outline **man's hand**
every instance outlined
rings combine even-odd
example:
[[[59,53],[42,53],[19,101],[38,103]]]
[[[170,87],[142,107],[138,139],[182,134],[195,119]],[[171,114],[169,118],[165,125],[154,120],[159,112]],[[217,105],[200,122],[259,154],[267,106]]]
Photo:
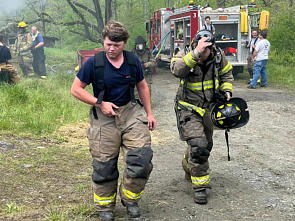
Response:
[[[148,118],[149,124],[149,130],[153,131],[156,127],[157,124],[155,119],[154,119],[153,115],[150,115],[146,118]]]
[[[209,42],[206,41],[210,38],[208,37],[204,37],[202,38],[198,41],[198,45],[197,46],[194,50],[194,53],[198,53],[197,52],[202,55],[206,48],[212,45],[212,44],[213,43]]]
[[[120,108],[114,104],[110,102],[103,102],[97,106],[101,109],[102,113],[110,117],[118,115],[114,112],[114,108],[116,109]]]
[[[225,96],[227,101],[229,101],[231,99],[231,95],[230,92],[225,92]]]

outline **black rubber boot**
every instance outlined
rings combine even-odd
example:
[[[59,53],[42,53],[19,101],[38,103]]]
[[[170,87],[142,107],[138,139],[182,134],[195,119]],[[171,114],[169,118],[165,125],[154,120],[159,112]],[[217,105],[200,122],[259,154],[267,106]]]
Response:
[[[112,211],[101,211],[100,213],[99,211],[99,216],[101,221],[114,221],[114,215]]]
[[[138,205],[137,203],[129,204],[127,204],[123,201],[121,201],[123,206],[126,207],[127,213],[131,218],[137,218],[141,216]]]
[[[208,193],[207,195],[206,189],[202,189],[204,190],[196,191],[194,194],[194,199],[195,203],[200,204],[207,204],[208,200],[207,197],[208,199]]]

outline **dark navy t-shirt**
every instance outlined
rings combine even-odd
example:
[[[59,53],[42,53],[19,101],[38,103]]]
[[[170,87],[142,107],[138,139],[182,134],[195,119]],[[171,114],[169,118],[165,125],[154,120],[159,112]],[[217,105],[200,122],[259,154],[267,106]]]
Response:
[[[9,49],[5,46],[0,46],[0,63],[7,63],[7,61],[11,59],[11,54]]]
[[[107,60],[106,55],[104,51],[104,82],[105,88],[104,97],[103,101],[111,102],[118,106],[126,105],[130,100],[130,91],[129,87],[130,83],[130,77],[129,66],[126,59],[126,57],[124,54],[124,61],[120,68],[115,67]],[[95,97],[99,97],[98,96],[99,91],[96,85],[95,79],[94,75],[96,75],[95,66],[95,60],[93,55],[83,64],[77,75],[81,82],[88,84],[86,85],[92,84],[93,89],[93,93]],[[144,79],[143,73],[140,60],[136,57],[137,70],[136,75],[136,84]]]

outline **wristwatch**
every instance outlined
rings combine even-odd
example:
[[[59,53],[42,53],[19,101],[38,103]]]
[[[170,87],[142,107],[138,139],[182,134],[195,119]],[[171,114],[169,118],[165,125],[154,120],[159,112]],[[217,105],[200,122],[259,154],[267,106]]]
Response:
[[[101,104],[102,102],[102,100],[98,99],[97,98],[96,104]]]

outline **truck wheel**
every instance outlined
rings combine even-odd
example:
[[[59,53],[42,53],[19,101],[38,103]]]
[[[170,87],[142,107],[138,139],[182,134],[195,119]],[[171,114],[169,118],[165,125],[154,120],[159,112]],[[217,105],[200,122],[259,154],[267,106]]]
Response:
[[[239,73],[243,73],[244,67],[242,66],[233,66],[233,71],[232,69],[233,76],[235,76]]]

